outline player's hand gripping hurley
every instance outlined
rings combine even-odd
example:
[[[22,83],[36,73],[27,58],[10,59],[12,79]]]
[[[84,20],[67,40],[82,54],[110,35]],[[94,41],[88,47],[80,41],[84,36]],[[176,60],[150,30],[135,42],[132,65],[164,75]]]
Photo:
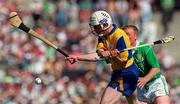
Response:
[[[45,38],[40,35],[32,29],[26,26],[19,17],[16,12],[11,12],[9,16],[9,18],[11,25],[14,25],[12,26],[16,27],[25,32],[31,36],[32,36],[39,39],[48,45],[54,48],[59,52],[66,57],[69,57],[69,55],[65,52],[59,48],[51,42]],[[70,63],[72,64],[75,62]]]

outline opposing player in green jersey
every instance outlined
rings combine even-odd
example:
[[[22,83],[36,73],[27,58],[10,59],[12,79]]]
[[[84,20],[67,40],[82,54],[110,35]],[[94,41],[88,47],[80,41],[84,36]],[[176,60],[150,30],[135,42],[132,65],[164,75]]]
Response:
[[[134,60],[140,70],[140,76],[138,82],[137,92],[138,100],[139,100],[141,104],[170,104],[170,102],[168,94],[169,94],[168,87],[167,83],[164,76],[161,74],[160,70],[160,66],[158,60],[152,47],[148,46],[140,48],[139,48],[134,51],[133,54]],[[138,42],[137,40],[138,30],[136,26],[132,25],[127,25],[123,27],[123,29],[129,37],[132,46],[136,46],[138,45],[145,44],[142,42]]]

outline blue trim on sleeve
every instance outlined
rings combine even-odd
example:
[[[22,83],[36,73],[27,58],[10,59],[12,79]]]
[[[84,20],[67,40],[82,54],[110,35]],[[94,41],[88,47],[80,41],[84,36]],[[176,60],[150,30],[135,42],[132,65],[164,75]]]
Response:
[[[128,50],[129,56],[128,54],[128,59],[132,58],[133,57],[132,52],[132,50]]]
[[[126,46],[125,41],[123,37],[120,37],[117,43],[117,46],[116,47],[118,50],[124,52],[122,50],[126,48]]]

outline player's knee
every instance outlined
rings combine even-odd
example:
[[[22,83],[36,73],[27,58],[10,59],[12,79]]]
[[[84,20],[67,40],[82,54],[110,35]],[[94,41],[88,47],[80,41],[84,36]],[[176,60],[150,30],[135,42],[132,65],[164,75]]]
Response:
[[[155,104],[170,104],[170,100],[168,95],[164,96],[160,96],[155,98]]]
[[[112,101],[108,100],[104,100],[99,104],[113,104]]]
[[[110,97],[106,99],[102,99],[101,103],[99,104],[114,104],[116,101],[116,99],[114,99]]]
[[[104,101],[99,104],[108,104],[108,102],[104,102]]]
[[[135,93],[134,92],[131,96],[127,97],[126,97],[129,104],[138,104],[138,102],[137,97]]]

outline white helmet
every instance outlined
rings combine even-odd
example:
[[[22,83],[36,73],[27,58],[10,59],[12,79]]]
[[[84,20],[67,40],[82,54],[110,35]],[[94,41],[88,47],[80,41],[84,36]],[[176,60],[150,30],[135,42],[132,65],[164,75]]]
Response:
[[[94,35],[99,36],[103,36],[103,31],[107,30],[112,24],[112,20],[109,14],[105,11],[98,11],[94,12],[91,16],[89,20],[89,24]]]

